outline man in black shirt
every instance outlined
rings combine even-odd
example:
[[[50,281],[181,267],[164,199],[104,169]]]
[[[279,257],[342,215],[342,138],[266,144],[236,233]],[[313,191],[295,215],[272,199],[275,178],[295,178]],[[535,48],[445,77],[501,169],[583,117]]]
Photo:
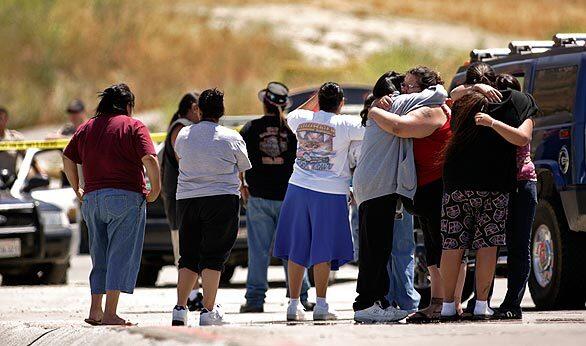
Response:
[[[285,85],[277,82],[270,82],[267,87],[259,92],[258,96],[264,107],[264,116],[249,122],[242,128],[241,134],[245,141],[252,167],[245,175],[242,184],[242,195],[247,205],[248,257],[248,270],[246,298],[246,304],[242,305],[240,312],[262,312],[268,284],[267,279],[267,270],[271,259],[270,252],[273,243],[281,206],[287,189],[289,179],[292,173],[296,154],[297,141],[295,135],[287,126],[283,113],[289,102],[288,89]],[[303,283],[301,300],[306,309],[311,310],[312,304],[308,302],[307,290],[311,287],[306,276]]]

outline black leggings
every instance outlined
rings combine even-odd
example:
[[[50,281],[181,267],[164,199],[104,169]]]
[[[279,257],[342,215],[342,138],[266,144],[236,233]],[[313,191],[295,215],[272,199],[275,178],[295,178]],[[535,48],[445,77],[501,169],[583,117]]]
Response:
[[[359,271],[356,290],[358,295],[353,306],[355,311],[371,307],[376,301],[380,301],[385,308],[388,304],[385,297],[389,289],[389,276],[387,268],[392,249],[393,237],[393,228],[395,220],[395,213],[398,195],[392,194],[368,200],[361,203],[359,207]]]
[[[443,193],[443,183],[441,178],[435,181],[418,188],[413,200],[413,214],[417,217],[423,233],[426,253],[427,266],[431,266],[435,265],[439,268],[441,259],[442,249],[441,222],[441,213]]]

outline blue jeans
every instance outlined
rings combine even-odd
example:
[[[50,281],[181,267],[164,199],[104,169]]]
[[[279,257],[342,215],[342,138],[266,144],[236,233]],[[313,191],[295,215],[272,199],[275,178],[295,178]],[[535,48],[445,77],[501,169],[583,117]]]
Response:
[[[414,268],[415,262],[414,258],[415,244],[413,230],[413,216],[403,209],[403,220],[395,220],[393,232],[393,243],[391,256],[387,267],[390,281],[389,292],[386,298],[390,304],[394,302],[402,309],[408,311],[416,311],[421,297],[418,292],[414,289]],[[351,213],[350,217],[352,229],[352,234],[354,245],[354,252],[355,260],[358,260],[359,245],[358,228],[358,207],[352,204],[350,209]]]
[[[395,302],[402,310],[414,312],[417,311],[420,299],[420,295],[414,288],[414,268],[415,262],[414,257],[415,243],[413,229],[413,216],[403,209],[403,219],[395,221],[394,228],[392,252],[388,265],[388,269],[390,280],[390,284],[389,293],[386,298],[389,303]]]
[[[104,294],[108,290],[117,290],[127,293],[133,293],[135,286],[140,266],[146,220],[146,201],[143,194],[124,190],[107,188],[94,191],[84,195],[81,210],[88,227],[90,251],[92,262],[92,269],[90,275],[90,286],[92,294]]]
[[[282,201],[271,200],[250,196],[247,204],[246,217],[247,222],[248,254],[248,263],[247,290],[245,296],[248,306],[261,307],[264,303],[268,286],[267,273],[271,258],[270,253],[274,240],[280,212]],[[307,275],[305,275],[302,284],[302,288],[300,298],[301,301],[307,301],[310,284]],[[283,262],[285,271],[286,279],[288,282],[287,267],[287,262]]]
[[[516,193],[512,194],[512,226],[507,233],[507,292],[501,307],[504,308],[519,309],[525,290],[530,273],[531,263],[531,254],[530,250],[532,225],[535,218],[537,203],[537,190],[535,181],[518,181]]]

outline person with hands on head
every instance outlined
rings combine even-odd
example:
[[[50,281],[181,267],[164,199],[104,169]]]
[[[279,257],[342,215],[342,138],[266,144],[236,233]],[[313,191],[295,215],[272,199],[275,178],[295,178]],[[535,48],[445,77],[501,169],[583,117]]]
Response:
[[[130,323],[117,315],[117,308],[120,292],[133,293],[140,265],[146,220],[146,202],[152,202],[157,199],[160,192],[159,166],[153,143],[147,128],[142,122],[131,117],[134,106],[134,95],[126,84],[114,84],[99,94],[100,99],[95,116],[80,126],[65,149],[63,155],[64,171],[81,204],[81,210],[88,225],[92,266],[90,276],[91,304],[89,316],[85,321],[92,325],[130,325]],[[85,187],[80,187],[77,165],[82,165]],[[150,182],[150,191],[146,187],[144,168]],[[102,309],[102,298],[106,294],[105,309]]]

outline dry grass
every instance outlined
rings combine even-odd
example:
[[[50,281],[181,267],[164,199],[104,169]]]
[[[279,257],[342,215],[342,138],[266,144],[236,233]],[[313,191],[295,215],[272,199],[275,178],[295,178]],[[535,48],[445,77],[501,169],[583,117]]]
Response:
[[[227,112],[231,114],[259,112],[260,108],[255,93],[270,80],[282,80],[294,88],[329,80],[370,84],[383,72],[390,68],[401,71],[417,64],[433,65],[448,79],[466,56],[466,52],[451,51],[429,52],[406,45],[337,67],[325,69],[307,65],[288,43],[275,40],[267,28],[253,27],[236,33],[211,28],[204,17],[168,10],[183,0],[161,2],[156,0],[30,0],[2,0],[0,4],[0,55],[4,57],[0,65],[0,104],[7,106],[12,113],[11,128],[63,121],[63,109],[70,98],[79,97],[87,101],[90,108],[95,106],[97,92],[113,82],[126,81],[137,94],[137,110],[161,109],[170,114],[183,93],[188,90],[218,86],[226,91]],[[451,21],[474,25],[490,31],[544,39],[556,31],[584,30],[585,1],[499,0],[476,2],[474,6],[463,0],[423,1],[347,0],[322,0],[305,2],[346,10],[362,16],[373,13]],[[262,2],[258,0],[200,0],[202,4],[235,4]]]
[[[586,1],[582,0],[360,0],[287,0],[288,3],[301,3],[351,12],[358,16],[363,17],[371,14],[399,16],[462,24],[497,33],[519,37],[535,39],[548,39],[557,32],[586,32]],[[266,3],[266,0],[203,0],[208,4],[224,4],[233,5]]]
[[[256,107],[256,88],[275,76],[274,67],[290,60],[299,61],[297,54],[286,45],[275,42],[269,32],[256,28],[236,33],[208,28],[202,18],[174,14],[154,0],[129,1],[103,0],[98,1],[80,0],[73,2],[68,0],[38,1],[3,0],[0,4],[0,55],[5,57],[0,65],[0,102],[11,110],[11,126],[15,127],[52,122],[62,119],[66,103],[73,97],[82,97],[93,108],[96,103],[96,92],[117,81],[126,81],[136,93],[138,110],[157,108],[171,109],[186,90],[219,86],[226,90],[228,112],[236,112]]]

